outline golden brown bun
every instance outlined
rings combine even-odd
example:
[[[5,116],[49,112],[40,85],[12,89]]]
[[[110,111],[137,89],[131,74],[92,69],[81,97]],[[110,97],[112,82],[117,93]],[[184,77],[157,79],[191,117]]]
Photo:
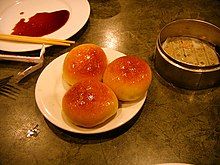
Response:
[[[62,103],[62,107],[64,112],[74,124],[85,127],[93,127],[104,122],[116,113],[118,108],[118,101],[116,96],[112,90],[108,86],[101,82],[96,80],[92,80],[86,79],[88,80],[81,81],[73,85],[70,90],[67,91],[63,98]]]
[[[71,85],[72,85],[78,82],[87,78],[93,78],[97,80],[101,81],[105,70],[107,66],[107,58],[103,50],[99,46],[92,44],[83,44],[81,45],[76,47],[71,50],[67,55],[64,61],[63,68],[63,77],[66,82]]]
[[[148,64],[143,60],[137,57],[133,56],[124,56],[115,60],[108,65],[105,71],[103,78],[103,82],[109,86],[115,93],[119,100],[126,101],[131,101],[139,99],[140,97],[144,96],[150,85],[152,79],[152,75],[151,70]]]

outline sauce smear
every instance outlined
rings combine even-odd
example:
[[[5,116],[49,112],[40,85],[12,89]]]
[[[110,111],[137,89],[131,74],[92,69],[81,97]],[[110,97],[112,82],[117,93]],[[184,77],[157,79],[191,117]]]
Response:
[[[69,11],[65,10],[62,10],[53,12],[50,13],[46,12],[38,13],[33,16],[30,18],[29,18],[28,22],[25,22],[25,19],[23,18],[17,23],[13,29],[13,32],[10,34],[16,35],[29,36],[36,37],[40,37],[45,35],[50,34],[59,29],[66,23],[68,19],[70,14]]]

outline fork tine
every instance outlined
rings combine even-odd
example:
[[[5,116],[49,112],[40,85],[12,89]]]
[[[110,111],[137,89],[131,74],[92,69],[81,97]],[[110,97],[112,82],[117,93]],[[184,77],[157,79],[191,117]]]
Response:
[[[11,85],[12,84],[6,84],[5,87],[10,88],[10,90],[18,94],[20,90],[20,89],[16,87]]]
[[[5,92],[0,89],[0,95],[2,95],[11,99],[15,100],[16,98],[16,96],[12,94],[11,96],[11,93]]]
[[[13,96],[16,96],[16,93],[11,90],[12,89],[5,87],[7,88],[0,88],[0,92],[3,93]]]
[[[0,90],[5,91],[7,91],[15,94],[19,94],[19,89],[15,87],[11,86],[13,85],[7,84],[6,85],[0,88]]]
[[[10,84],[10,81],[13,76],[10,76],[6,77],[2,79],[0,79],[0,95],[2,95],[9,98],[14,99],[15,99],[17,95],[18,95],[20,90],[19,88],[15,87],[14,86]]]
[[[5,84],[9,82],[9,80],[14,76],[10,76],[6,77],[0,80],[0,87]]]

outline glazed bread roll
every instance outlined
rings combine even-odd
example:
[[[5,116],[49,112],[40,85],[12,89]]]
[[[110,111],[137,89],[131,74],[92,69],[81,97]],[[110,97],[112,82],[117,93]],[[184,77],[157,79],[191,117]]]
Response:
[[[72,85],[78,82],[87,78],[92,78],[101,81],[105,70],[107,66],[107,58],[104,52],[101,47],[98,46],[93,44],[83,44],[81,45],[76,47],[71,50],[67,55],[64,61],[63,68],[63,77],[66,82],[71,85]]]
[[[115,60],[108,65],[105,71],[103,78],[103,82],[109,86],[115,93],[119,100],[126,101],[132,101],[136,100],[145,95],[150,85],[152,79],[152,75],[151,70],[148,64],[143,60],[137,57],[133,56],[124,56]]]
[[[101,82],[100,81],[87,79],[79,82],[73,85],[66,93],[63,98],[62,103],[62,107],[64,112],[69,119],[76,125],[84,127],[93,127],[104,122],[105,121],[115,114],[116,114],[118,107],[118,100],[116,96],[112,90],[108,86]]]

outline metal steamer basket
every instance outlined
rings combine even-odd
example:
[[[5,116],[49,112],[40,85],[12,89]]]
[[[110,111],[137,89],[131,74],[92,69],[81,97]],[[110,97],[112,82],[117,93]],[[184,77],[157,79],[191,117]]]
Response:
[[[220,63],[212,65],[205,66],[197,65],[193,65],[180,60],[176,59],[171,56],[164,50],[162,45],[166,40],[167,38],[172,37],[180,37],[184,36],[198,39],[205,42],[212,44],[216,51],[216,55],[220,62],[218,50],[220,45],[220,28],[210,23],[204,21],[192,19],[183,19],[181,20],[177,20],[168,24],[163,28],[159,34],[156,44],[156,48],[155,59],[154,63],[156,71],[167,81],[175,86],[187,89],[191,89],[193,90],[210,88],[216,86],[220,86]]]

